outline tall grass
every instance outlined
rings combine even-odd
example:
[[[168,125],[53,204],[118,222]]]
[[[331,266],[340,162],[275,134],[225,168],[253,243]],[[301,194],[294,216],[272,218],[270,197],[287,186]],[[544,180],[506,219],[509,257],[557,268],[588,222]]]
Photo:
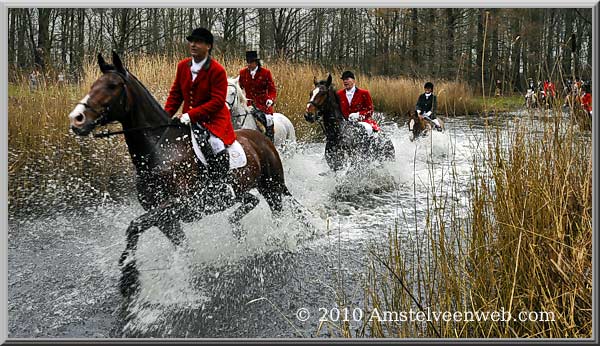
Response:
[[[510,312],[512,321],[469,321],[395,322],[375,320],[365,322],[363,335],[378,337],[513,338],[574,338],[591,337],[592,319],[592,266],[592,189],[591,139],[581,133],[577,126],[556,117],[554,121],[533,123],[527,117],[506,131],[490,127],[480,145],[481,151],[474,161],[467,217],[461,215],[460,198],[452,182],[445,188],[433,188],[424,225],[427,237],[421,240],[427,244],[427,251],[415,251],[417,259],[407,255],[407,245],[401,242],[396,228],[386,249],[373,251],[365,294],[370,311],[419,311],[423,310],[457,312]],[[517,321],[520,312],[536,314],[545,321]]]
[[[9,86],[8,118],[9,170],[9,212],[22,211],[26,213],[61,208],[69,208],[74,204],[84,205],[130,193],[132,169],[123,138],[117,137],[106,139],[76,138],[69,132],[67,115],[87,92],[92,84],[101,75],[96,63],[89,63],[84,68],[82,79],[79,84],[59,85],[47,79],[38,90],[30,92],[27,77]],[[309,93],[314,87],[312,78],[325,79],[332,72],[336,86],[341,87],[338,77],[342,71],[329,71],[316,65],[293,64],[277,61],[264,65],[272,71],[277,87],[278,95],[275,109],[289,117],[295,125],[300,141],[315,138],[321,134],[321,128],[308,124],[303,117]],[[358,76],[359,85],[371,89],[377,111],[402,113],[411,108],[421,90],[422,81],[362,76]],[[127,59],[125,63],[129,70],[141,80],[161,104],[165,102],[174,76],[178,57],[160,56],[143,56]],[[455,104],[469,104],[470,90],[463,84],[442,82],[438,88],[442,105],[453,105],[443,108],[453,115]],[[217,58],[233,78],[246,63],[242,60],[224,60]],[[457,112],[475,111],[471,108],[460,106]]]

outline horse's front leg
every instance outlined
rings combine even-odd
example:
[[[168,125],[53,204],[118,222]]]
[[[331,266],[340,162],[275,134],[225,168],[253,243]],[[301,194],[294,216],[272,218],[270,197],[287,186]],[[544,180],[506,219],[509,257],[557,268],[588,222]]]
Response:
[[[177,234],[176,238],[167,235],[173,243],[179,243],[183,242],[185,238],[180,235],[177,231],[183,233],[180,227],[169,227],[168,225],[178,221],[172,218],[168,208],[164,207],[152,210],[140,216],[132,221],[126,231],[127,241],[126,247],[119,260],[119,264],[122,274],[120,284],[120,288],[121,292],[124,296],[128,296],[135,292],[139,287],[139,273],[136,267],[136,262],[135,255],[139,238],[142,233],[153,226],[157,226],[166,234]],[[176,230],[173,232],[165,232],[167,230]]]
[[[247,232],[243,228],[240,222],[242,218],[256,207],[259,203],[259,199],[255,196],[248,192],[244,193],[239,199],[241,203],[241,206],[235,210],[229,218],[229,221],[233,227],[233,235],[239,240],[243,240]]]

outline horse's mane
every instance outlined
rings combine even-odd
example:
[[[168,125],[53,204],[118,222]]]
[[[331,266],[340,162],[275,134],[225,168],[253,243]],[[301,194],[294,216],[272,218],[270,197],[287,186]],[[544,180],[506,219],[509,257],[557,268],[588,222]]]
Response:
[[[134,75],[128,71],[128,75],[134,83],[138,87],[143,90],[143,96],[149,101],[148,105],[149,104],[155,112],[162,115],[167,118],[171,118],[169,115],[160,104],[154,97],[141,81]]]
[[[127,69],[127,74],[125,77],[126,81],[129,80],[133,86],[138,88],[143,92],[140,96],[147,100],[146,104],[152,108],[152,110],[168,119],[170,117],[169,115],[151,93],[139,79]],[[122,73],[117,70],[113,64],[107,64],[106,66],[110,72],[116,72],[122,75]]]

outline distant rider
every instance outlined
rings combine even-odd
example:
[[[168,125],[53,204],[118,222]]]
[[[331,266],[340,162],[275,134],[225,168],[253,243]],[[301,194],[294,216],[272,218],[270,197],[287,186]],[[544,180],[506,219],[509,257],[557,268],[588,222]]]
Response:
[[[436,119],[437,97],[433,93],[434,86],[432,82],[427,82],[424,86],[424,93],[419,96],[416,106],[416,110],[419,118],[428,120],[432,122],[438,131],[442,131],[442,129],[438,119]]]

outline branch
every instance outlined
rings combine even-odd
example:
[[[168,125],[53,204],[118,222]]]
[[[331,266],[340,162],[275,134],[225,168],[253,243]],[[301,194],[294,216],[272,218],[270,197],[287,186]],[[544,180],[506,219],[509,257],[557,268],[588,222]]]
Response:
[[[575,9],[576,13],[587,23],[590,25],[592,25],[591,21],[590,21],[584,16],[580,13],[578,9]]]

